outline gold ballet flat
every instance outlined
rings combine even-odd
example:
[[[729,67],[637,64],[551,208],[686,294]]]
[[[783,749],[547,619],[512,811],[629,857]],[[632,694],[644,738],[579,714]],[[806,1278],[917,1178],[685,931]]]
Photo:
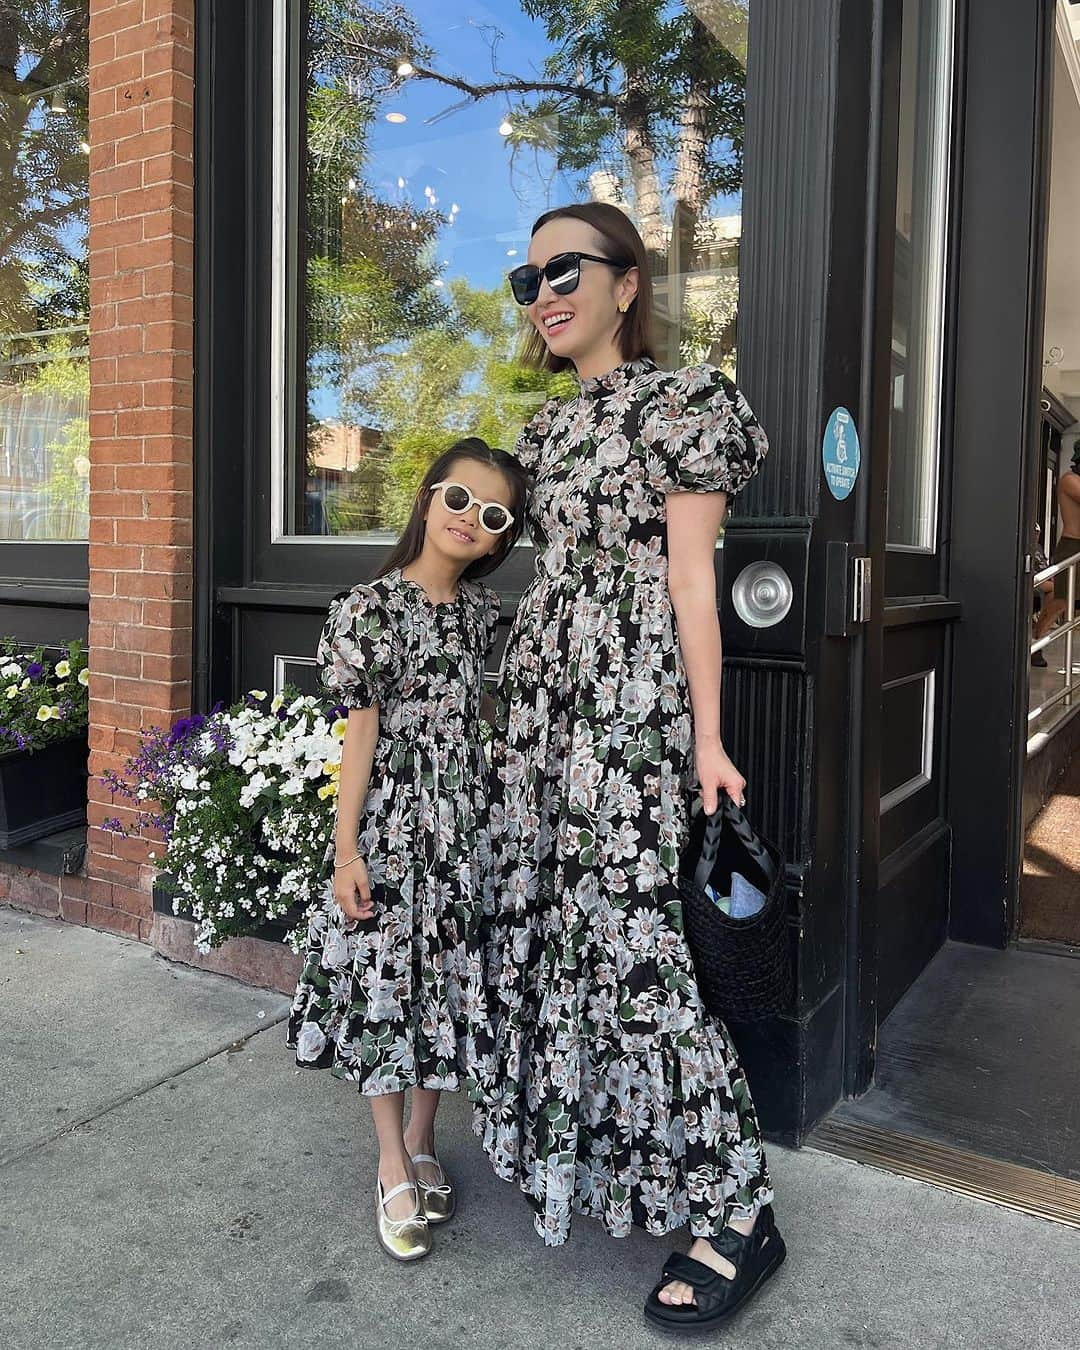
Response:
[[[422,1154],[412,1157],[413,1164],[428,1163],[438,1169],[439,1183],[426,1182],[418,1176],[417,1181],[424,1214],[430,1224],[436,1224],[445,1222],[452,1218],[456,1209],[456,1194],[437,1158],[431,1155]]]
[[[377,1234],[382,1247],[393,1259],[404,1262],[415,1260],[427,1255],[431,1247],[431,1235],[427,1220],[421,1205],[416,1183],[409,1181],[403,1182],[392,1188],[388,1194],[383,1194],[381,1181],[377,1181],[376,1206]],[[397,1220],[390,1217],[386,1211],[386,1204],[409,1189],[417,1196],[414,1212],[408,1218]]]

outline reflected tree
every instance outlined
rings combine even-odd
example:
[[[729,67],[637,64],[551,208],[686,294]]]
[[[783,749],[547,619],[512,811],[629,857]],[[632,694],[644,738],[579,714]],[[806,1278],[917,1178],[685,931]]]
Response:
[[[88,210],[87,103],[88,0],[0,0],[0,332],[11,334],[59,327],[87,321],[87,276],[84,241]]]

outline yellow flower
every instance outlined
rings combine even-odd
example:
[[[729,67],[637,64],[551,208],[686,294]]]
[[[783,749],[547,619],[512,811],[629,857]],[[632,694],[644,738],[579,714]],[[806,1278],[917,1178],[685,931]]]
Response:
[[[331,727],[331,733],[338,741],[343,741],[348,727],[348,721],[344,718],[340,718],[335,720]]]
[[[58,706],[42,705],[38,708],[36,715],[37,720],[42,722],[59,719],[61,716],[60,710]]]
[[[322,785],[317,792],[319,799],[324,801],[330,799],[336,798],[338,791],[338,786],[337,782],[332,780]]]
[[[30,683],[29,678],[25,678],[19,686],[19,690],[24,690],[29,687]]]
[[[270,706],[270,712],[276,714],[284,704],[285,700],[283,695],[281,693],[277,693],[272,700]]]
[[[340,772],[340,761],[326,760],[322,766],[322,771],[325,776],[336,777]]]
[[[267,696],[267,691],[257,689],[253,689],[248,691],[250,697],[258,701],[264,700]]]
[[[7,689],[6,694],[7,698],[11,699],[15,698],[20,691],[18,686],[12,685]]]
[[[79,683],[85,687],[89,685],[89,672],[88,668],[84,668],[79,672],[78,679]]]
[[[65,678],[70,674],[71,670],[70,663],[66,660],[61,660],[55,667],[55,674],[60,678]]]

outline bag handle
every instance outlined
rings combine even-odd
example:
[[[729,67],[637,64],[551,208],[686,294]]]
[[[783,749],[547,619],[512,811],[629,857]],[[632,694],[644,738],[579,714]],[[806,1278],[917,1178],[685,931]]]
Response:
[[[752,827],[744,812],[726,792],[722,792],[717,810],[707,817],[701,853],[694,875],[694,883],[698,890],[704,890],[712,873],[718,854],[725,822],[730,825],[733,832],[762,872],[771,888],[776,880],[777,870],[773,859]]]

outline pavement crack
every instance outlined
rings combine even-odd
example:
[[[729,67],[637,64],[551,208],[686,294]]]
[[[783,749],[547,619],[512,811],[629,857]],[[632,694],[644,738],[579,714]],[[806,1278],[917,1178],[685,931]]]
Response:
[[[223,1055],[235,1054],[255,1038],[285,1022],[290,1014],[287,1008],[278,1016],[270,1019],[244,1036],[226,1041],[162,1074],[108,1100],[59,1128],[0,1154],[0,1168],[6,1167],[66,1136],[75,1133],[119,1108],[146,1095],[156,1089],[180,1078],[195,1069]]]

